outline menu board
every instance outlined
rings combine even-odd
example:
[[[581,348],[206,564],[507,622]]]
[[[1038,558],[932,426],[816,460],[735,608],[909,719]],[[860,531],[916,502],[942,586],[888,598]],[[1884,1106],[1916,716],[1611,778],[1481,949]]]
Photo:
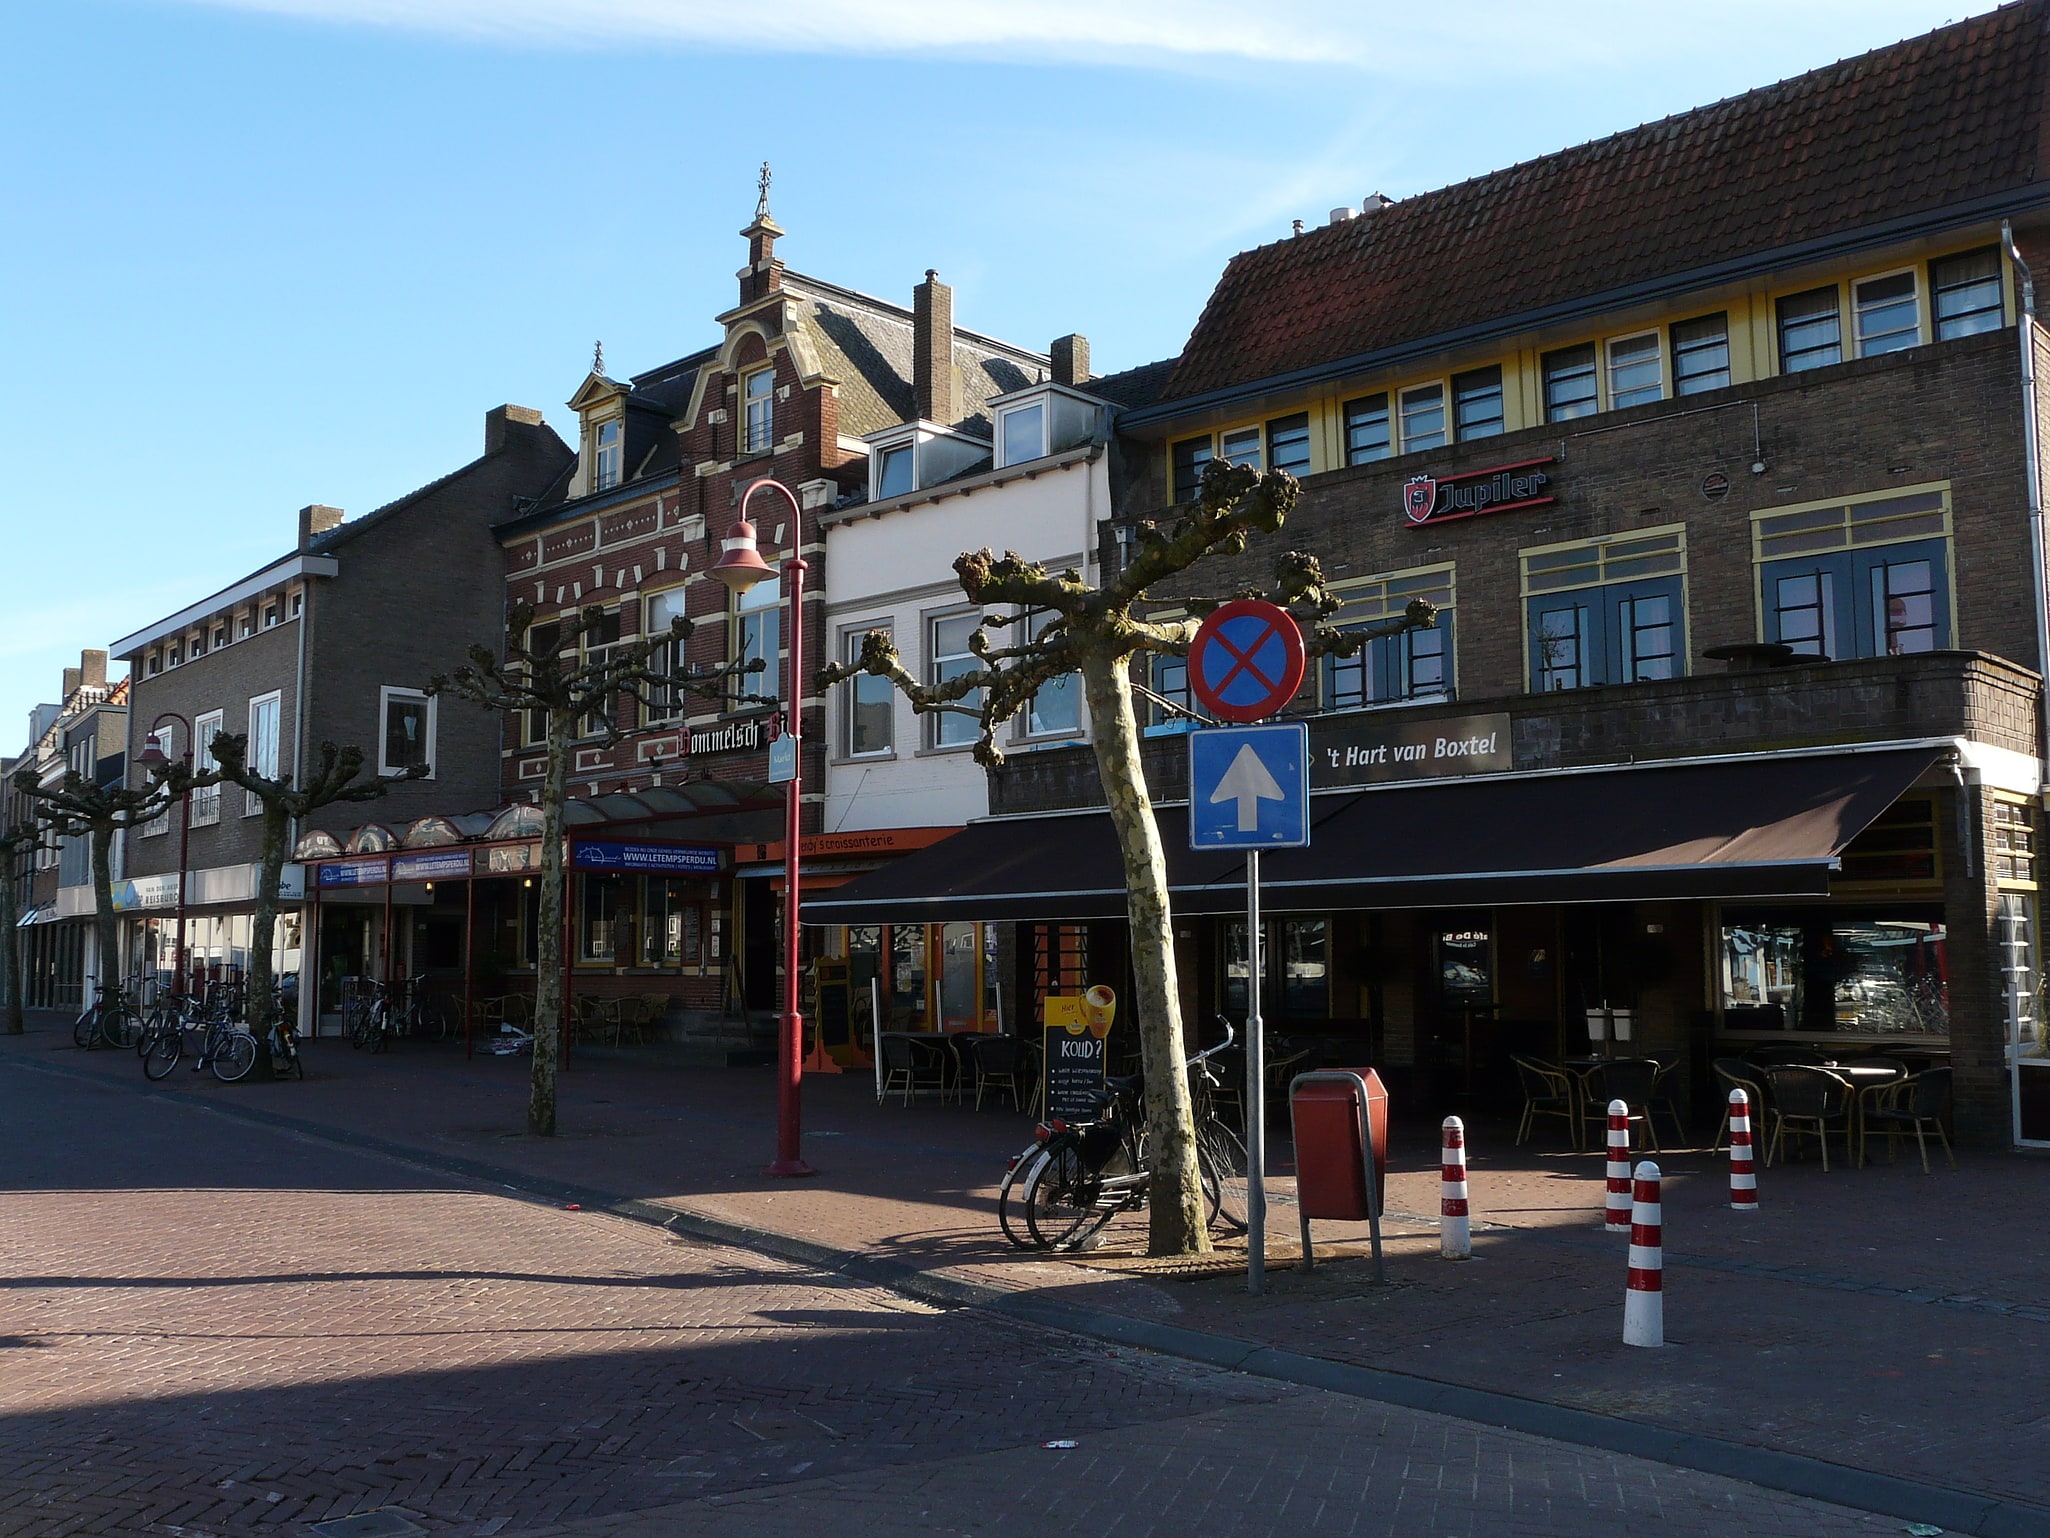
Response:
[[[1104,1089],[1108,1057],[1107,1038],[1091,1029],[1080,998],[1051,996],[1046,999],[1043,1043],[1044,1103],[1047,1118],[1082,1122],[1098,1115],[1097,1095]]]

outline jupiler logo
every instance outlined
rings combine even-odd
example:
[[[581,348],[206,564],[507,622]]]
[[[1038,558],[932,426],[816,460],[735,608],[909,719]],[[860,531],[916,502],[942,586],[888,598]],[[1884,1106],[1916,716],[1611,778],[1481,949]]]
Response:
[[[1436,505],[1438,488],[1438,481],[1432,476],[1420,474],[1409,479],[1403,487],[1403,503],[1405,512],[1411,521],[1419,523],[1427,521]]]

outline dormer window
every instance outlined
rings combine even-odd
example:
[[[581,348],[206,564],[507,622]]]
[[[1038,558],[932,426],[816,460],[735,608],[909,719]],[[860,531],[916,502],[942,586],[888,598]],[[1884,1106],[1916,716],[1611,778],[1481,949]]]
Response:
[[[913,443],[905,442],[878,450],[875,464],[872,497],[878,500],[906,494],[915,489],[914,463],[915,451]]]
[[[229,644],[229,630],[227,624],[223,622],[215,625],[212,634],[212,648],[218,649]]]
[[[775,371],[772,365],[745,375],[743,382],[744,416],[744,437],[743,452],[752,454],[769,452],[774,445],[774,401]]]
[[[1020,464],[1046,455],[1046,407],[1044,401],[1035,401],[999,411],[998,418],[998,437],[1002,466]]]
[[[594,471],[593,490],[603,491],[619,484],[622,474],[623,448],[623,423],[616,418],[597,425],[593,433],[594,453]]]

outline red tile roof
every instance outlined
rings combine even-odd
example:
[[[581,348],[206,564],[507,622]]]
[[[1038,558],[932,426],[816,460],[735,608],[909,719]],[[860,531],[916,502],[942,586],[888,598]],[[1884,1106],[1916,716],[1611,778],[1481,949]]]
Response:
[[[1243,253],[1231,260],[1193,332],[1162,401],[1186,398],[1480,326],[1488,322],[2018,188],[2037,180],[2050,80],[2050,2],[2028,1],[1693,111],[1390,205],[1372,214]]]

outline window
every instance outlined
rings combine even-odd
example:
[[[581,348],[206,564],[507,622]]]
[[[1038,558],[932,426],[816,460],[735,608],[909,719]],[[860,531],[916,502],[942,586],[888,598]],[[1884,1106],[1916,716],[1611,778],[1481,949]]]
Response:
[[[635,877],[612,873],[588,873],[581,875],[581,891],[575,894],[579,936],[578,962],[622,966],[631,965],[636,952]]]
[[[215,626],[212,632],[212,648],[218,649],[229,644],[229,630],[227,624],[223,623]]]
[[[1383,393],[1348,402],[1343,407],[1347,465],[1357,465],[1388,458],[1391,452],[1389,397]]]
[[[876,462],[874,495],[878,500],[907,494],[915,489],[914,464],[915,446],[907,442],[878,449]]]
[[[266,629],[274,627],[280,622],[281,612],[279,604],[274,601],[265,606],[263,610],[263,625]]]
[[[290,595],[289,604],[289,614],[291,618],[297,619],[302,611],[303,603],[303,593],[295,592]]]
[[[255,611],[251,610],[242,614],[238,618],[238,639],[247,639],[255,633]]]
[[[1781,371],[1792,373],[1839,363],[1842,357],[1842,332],[1839,293],[1834,285],[1780,298],[1777,308]]]
[[[695,966],[705,961],[705,905],[702,898],[693,896],[690,884],[674,878],[650,877],[645,879],[644,918],[642,933],[642,964],[648,966]]]
[[[1151,659],[1151,687],[1153,694],[1187,712],[1192,705],[1185,657],[1176,655],[1154,655]],[[1188,715],[1176,713],[1157,702],[1149,701],[1151,716],[1150,731],[1157,734],[1189,731],[1195,724]]]
[[[1949,1031],[1947,931],[1940,906],[1900,902],[1861,910],[1800,906],[1723,909],[1721,917],[1720,989],[1725,1029],[1736,1032],[1797,1032],[1807,1035],[1851,1035],[1891,1042],[1906,1037],[1946,1037]]]
[[[1727,387],[1731,381],[1727,315],[1720,313],[1675,324],[1671,330],[1675,395],[1684,396]]]
[[[615,418],[595,425],[593,432],[594,459],[592,490],[602,491],[618,485],[622,477],[623,443],[623,422]]]
[[[523,649],[535,657],[547,657],[556,654],[560,643],[560,625],[552,623],[535,623],[528,632]],[[523,745],[532,746],[545,744],[547,739],[548,710],[538,707],[522,712]]]
[[[280,777],[280,735],[281,697],[278,692],[252,698],[248,705],[246,760],[248,767],[256,774],[275,780]],[[244,816],[259,815],[263,809],[261,801],[253,794],[245,792]]]
[[[1079,733],[1082,717],[1082,695],[1080,674],[1070,672],[1039,686],[1025,713],[1025,733],[1031,737]],[[1059,617],[1055,612],[1049,611],[1032,616],[1026,623],[1027,634],[1036,641]]]
[[[1344,587],[1345,606],[1334,621],[1342,628],[1397,617],[1412,599],[1423,598],[1438,607],[1437,627],[1373,639],[1355,657],[1328,657],[1324,662],[1323,709],[1341,710],[1408,701],[1450,698],[1453,682],[1453,567],[1441,566],[1391,574]]]
[[[151,651],[147,658],[147,671],[150,676],[155,676],[161,671],[162,655],[159,651]]]
[[[169,668],[175,668],[181,665],[183,660],[183,645],[182,640],[171,643],[165,650],[165,665]]]
[[[425,765],[431,774],[434,762],[435,699],[415,690],[388,686],[381,690],[380,774],[399,775],[415,764]]]
[[[1443,385],[1431,384],[1401,391],[1401,450],[1406,453],[1443,445],[1446,441],[1446,422]]]
[[[1200,496],[1203,470],[1213,456],[1212,441],[1207,436],[1176,442],[1171,451],[1172,464],[1173,498],[1178,503],[1192,502]]]
[[[600,662],[609,657],[622,636],[623,622],[622,611],[617,607],[601,611],[595,628],[582,629],[578,634],[582,662]],[[617,708],[617,696],[611,696],[592,706],[578,724],[578,735],[585,737],[607,736],[613,730]]]
[[[1594,414],[1600,409],[1595,346],[1590,343],[1545,354],[1542,363],[1547,422],[1559,422]]]
[[[686,610],[685,589],[679,586],[654,592],[645,598],[643,606],[643,636],[652,638],[670,633],[674,621],[684,617]],[[650,674],[671,675],[682,673],[686,666],[687,637],[674,637],[663,642],[649,654],[647,666]],[[685,691],[678,685],[650,684],[645,687],[649,704],[649,719],[672,719],[684,711],[686,700]]]
[[[928,677],[931,684],[938,685],[961,674],[978,670],[981,664],[970,650],[970,639],[979,624],[979,615],[972,613],[938,619],[931,622]],[[978,717],[950,710],[933,714],[932,740],[935,747],[952,747],[973,744],[980,734]],[[981,691],[976,689],[957,703],[971,711],[980,710]]]
[[[1858,356],[1874,356],[1913,347],[1919,343],[1919,314],[1915,273],[1909,271],[1867,280],[1854,285],[1854,305]]]
[[[762,662],[761,669],[739,675],[735,682],[736,695],[781,701],[780,641],[780,577],[764,579],[734,598],[734,661],[741,663]]]
[[[195,660],[204,655],[207,649],[207,639],[205,631],[201,631],[193,636],[191,640],[191,656]]]
[[[1262,468],[1261,430],[1255,426],[1226,432],[1222,436],[1220,452],[1222,458],[1232,464],[1246,467],[1258,471]]]
[[[1504,430],[1504,416],[1502,370],[1498,365],[1453,376],[1452,383],[1455,433],[1460,442],[1502,434]]]
[[[1654,332],[1613,340],[1608,345],[1608,371],[1610,407],[1617,410],[1662,399],[1664,394],[1661,370],[1660,337]]]
[[[219,766],[213,751],[214,738],[223,731],[224,712],[217,710],[195,717],[193,729],[193,768],[202,773],[215,770]],[[221,786],[217,783],[192,790],[189,799],[189,825],[195,827],[217,824],[220,816]]]
[[[1668,528],[1522,552],[1530,688],[1541,692],[1679,677],[1685,674],[1684,593],[1685,551],[1683,530]]]
[[[745,429],[743,452],[751,454],[766,453],[773,447],[775,370],[772,366],[758,369],[744,376],[743,385]]]
[[[1989,248],[1931,263],[1932,305],[1937,339],[1946,340],[1996,329],[2003,324],[2002,273],[1997,249]]]
[[[1945,487],[1929,487],[1841,502],[1754,514],[1754,555],[1759,567],[1764,638],[1820,660],[1907,654],[1950,646],[1949,503]]]
[[[2032,887],[2036,884],[2033,823],[2027,804],[1996,798],[1991,807],[1995,854],[1995,876],[2001,883],[2026,883]]]
[[[889,680],[861,672],[843,684],[845,734],[843,751],[850,757],[889,753],[893,746],[894,687]],[[874,630],[890,630],[890,626],[869,624],[851,628],[842,632],[842,657],[849,665],[859,661],[867,635]]]
[[[1047,455],[1045,402],[1036,402],[1011,408],[999,413],[999,437],[1001,449],[1001,464],[1006,466],[1024,463]]]
[[[1310,431],[1308,413],[1299,413],[1267,423],[1267,460],[1271,468],[1299,476],[1309,473],[1311,466]]]

